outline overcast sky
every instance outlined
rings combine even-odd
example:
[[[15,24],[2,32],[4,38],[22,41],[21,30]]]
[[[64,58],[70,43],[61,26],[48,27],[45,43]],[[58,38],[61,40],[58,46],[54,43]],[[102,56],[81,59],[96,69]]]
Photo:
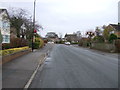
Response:
[[[63,35],[67,33],[72,33],[77,31],[81,31],[82,34],[89,30],[94,30],[96,26],[108,25],[109,24],[114,24],[118,23],[118,1],[120,0],[36,0],[36,21],[37,21],[43,26],[44,30],[39,33],[43,36],[47,35],[46,34],[46,33],[52,31],[58,33],[56,34],[62,33]],[[2,7],[7,7],[5,8],[13,7],[17,7],[22,8],[28,10],[31,14],[32,16],[33,12],[33,1],[35,0],[5,0],[0,3],[1,8]]]

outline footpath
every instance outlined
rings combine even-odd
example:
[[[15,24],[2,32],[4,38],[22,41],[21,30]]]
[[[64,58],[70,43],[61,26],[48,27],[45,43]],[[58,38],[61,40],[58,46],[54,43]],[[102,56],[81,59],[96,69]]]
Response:
[[[2,88],[24,88],[24,87],[30,78],[33,73],[40,62],[42,63],[45,57],[47,52],[51,50],[53,49],[51,48],[55,45],[51,44],[47,44],[44,48],[38,50],[34,50],[34,52],[31,52],[28,54],[18,58],[7,63],[2,66]]]

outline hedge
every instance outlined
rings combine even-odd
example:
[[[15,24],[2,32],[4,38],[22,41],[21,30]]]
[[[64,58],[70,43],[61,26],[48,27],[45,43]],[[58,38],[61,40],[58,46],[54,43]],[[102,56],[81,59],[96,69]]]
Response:
[[[11,38],[10,41],[10,43],[3,43],[2,46],[2,50],[6,49],[15,48],[23,47],[28,46],[28,41],[26,39],[20,38]]]
[[[0,50],[0,56],[3,56],[15,53],[21,51],[25,50],[29,48],[27,45],[26,47],[16,48],[8,49],[4,50]]]

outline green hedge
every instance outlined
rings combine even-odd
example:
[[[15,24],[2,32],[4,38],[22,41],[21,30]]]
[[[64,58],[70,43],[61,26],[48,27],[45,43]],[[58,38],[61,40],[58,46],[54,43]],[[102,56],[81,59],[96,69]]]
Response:
[[[34,42],[33,44],[33,48],[36,49],[38,49],[40,46],[40,42]]]
[[[28,49],[30,48],[27,46],[26,47],[16,48],[8,49],[4,50],[0,50],[0,56],[3,56],[15,53],[21,51]]]

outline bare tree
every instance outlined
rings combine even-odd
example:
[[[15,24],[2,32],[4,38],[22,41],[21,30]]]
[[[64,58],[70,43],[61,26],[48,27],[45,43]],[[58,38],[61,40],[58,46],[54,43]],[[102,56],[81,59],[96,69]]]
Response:
[[[26,34],[26,36],[29,40],[30,39],[32,38],[33,30],[33,24],[32,17],[27,10],[26,10],[19,8],[15,9],[17,8],[10,8],[9,12],[10,14],[10,19],[11,27],[14,27],[16,29],[17,37],[20,37],[21,34],[23,38]],[[38,32],[40,28],[43,29],[43,27],[36,22],[35,23],[35,28]],[[21,26],[24,24],[26,28],[26,30],[21,29]]]

